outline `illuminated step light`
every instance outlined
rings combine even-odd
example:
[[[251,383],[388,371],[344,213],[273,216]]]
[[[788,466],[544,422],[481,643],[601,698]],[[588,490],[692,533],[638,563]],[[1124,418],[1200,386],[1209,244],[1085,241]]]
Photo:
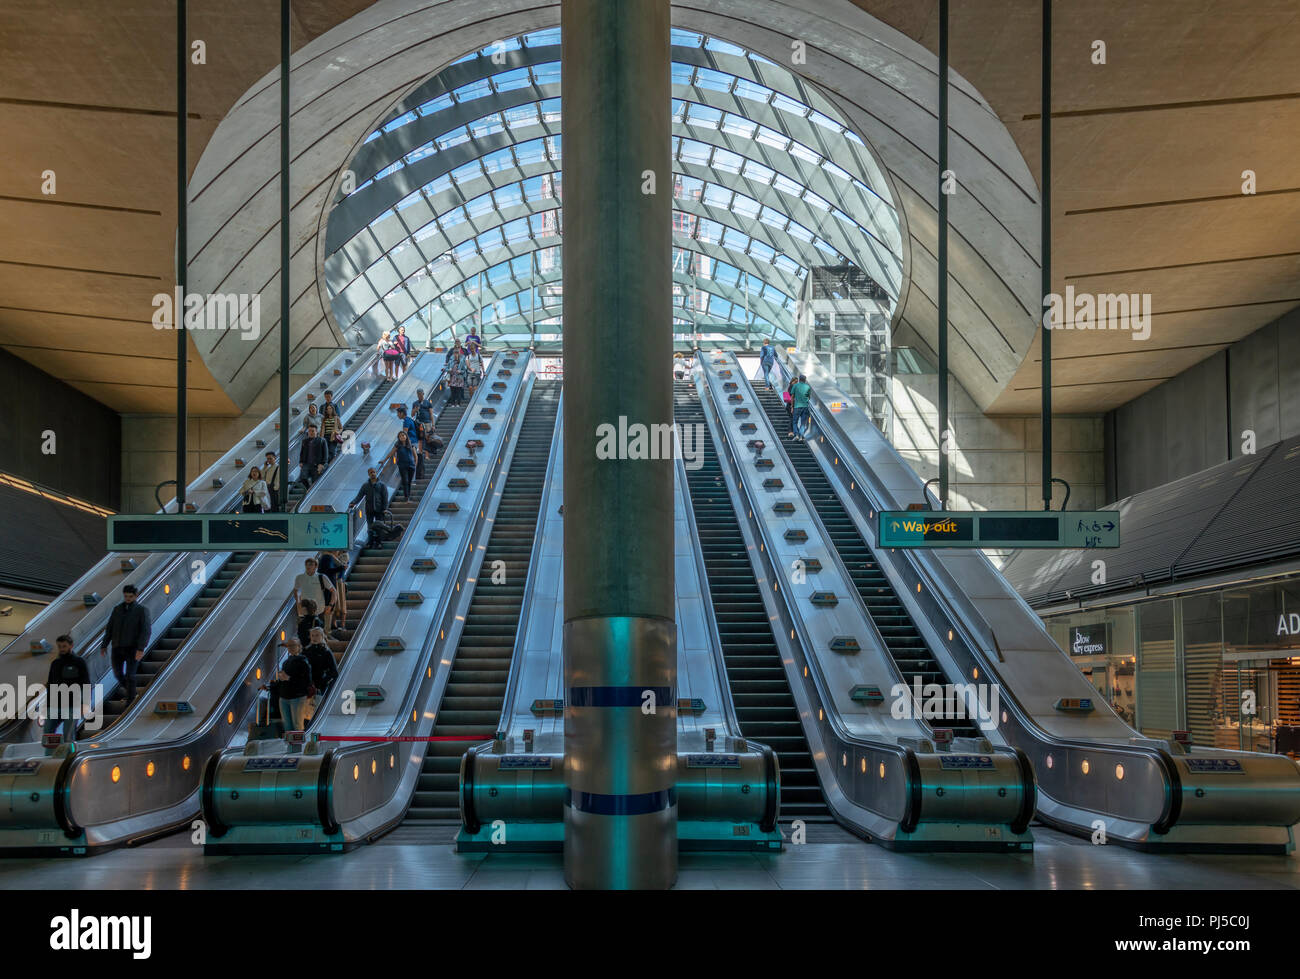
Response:
[[[448,540],[448,534],[446,530],[439,528],[427,531],[424,539],[428,542],[440,542]]]
[[[459,511],[459,506],[455,502],[445,501],[438,504],[437,512],[443,514],[455,513]]]
[[[398,636],[384,636],[379,638],[374,647],[374,652],[383,655],[395,654],[404,651],[405,647],[403,640]]]
[[[817,607],[835,607],[838,603],[838,598],[833,592],[825,591],[813,592],[810,598],[811,603]]]
[[[1094,706],[1091,698],[1059,698],[1054,705],[1054,709],[1058,711],[1070,713],[1090,713],[1094,711]]]
[[[383,702],[385,698],[385,692],[382,686],[375,684],[359,684],[354,689],[354,700],[357,705],[373,705]]]
[[[564,699],[535,699],[530,706],[530,711],[538,716],[562,714],[564,707]]]
[[[850,691],[850,698],[855,702],[874,706],[883,703],[884,696],[879,686],[873,685],[854,685]]]
[[[760,470],[770,470],[774,468],[774,461],[769,458],[757,458],[754,463],[756,468]]]
[[[800,529],[790,529],[785,532],[784,539],[789,542],[806,542],[808,538],[807,531]]]
[[[773,504],[773,512],[779,515],[789,515],[795,513],[795,507],[792,502],[784,501]]]
[[[830,651],[841,653],[856,653],[860,651],[860,646],[858,641],[855,637],[849,636],[836,636],[831,639],[829,645]]]
[[[468,483],[467,479],[460,477],[449,479],[448,486],[452,490],[464,489],[468,487]]]
[[[418,591],[400,591],[396,597],[396,604],[400,607],[412,607],[421,605],[424,599],[422,593]]]
[[[784,484],[782,479],[774,477],[769,477],[764,480],[763,484],[763,488],[769,490],[779,490],[783,488]]]
[[[686,713],[697,715],[701,714],[707,709],[704,700],[700,698],[680,698],[678,701],[678,714]]]
[[[189,701],[179,700],[161,700],[156,702],[153,713],[160,716],[181,716],[193,713],[193,706]]]
[[[83,595],[83,603],[85,607],[92,607],[100,603],[102,597],[96,592],[91,592]]]
[[[436,560],[432,558],[417,558],[412,561],[411,570],[419,572],[427,572],[436,570],[438,566]]]

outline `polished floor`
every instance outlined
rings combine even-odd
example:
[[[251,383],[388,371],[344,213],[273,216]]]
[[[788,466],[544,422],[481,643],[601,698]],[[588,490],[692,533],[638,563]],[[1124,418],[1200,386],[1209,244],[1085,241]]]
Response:
[[[679,867],[678,889],[880,889],[1252,890],[1300,887],[1300,858],[1292,856],[1202,856],[1140,853],[1115,846],[1100,846],[1035,825],[1036,850],[1029,855],[899,854],[857,840],[830,825],[810,833],[809,843],[774,854],[682,854]],[[87,860],[0,860],[0,889],[409,889],[548,889],[565,887],[559,856],[518,854],[456,854],[451,844],[455,827],[401,828],[380,843],[342,855],[205,857],[186,835],[177,835],[137,848],[121,849]]]

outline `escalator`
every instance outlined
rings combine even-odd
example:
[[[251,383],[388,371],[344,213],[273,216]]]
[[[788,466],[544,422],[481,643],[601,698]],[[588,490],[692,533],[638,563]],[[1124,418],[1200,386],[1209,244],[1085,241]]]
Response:
[[[236,552],[231,555],[186,609],[163,635],[155,641],[136,669],[137,698],[141,698],[166,667],[178,649],[182,647],[206,615],[255,558],[257,552]],[[393,385],[382,380],[378,387],[348,420],[348,427],[359,428],[382,403]],[[124,686],[118,683],[105,701],[103,729],[110,727],[128,708]],[[288,509],[295,512],[308,488],[299,480],[289,485]]]
[[[429,743],[407,820],[459,820],[459,773],[462,754],[475,742],[493,739],[500,721],[530,563],[548,461],[560,402],[561,383],[536,380],[517,440],[459,642],[432,733],[435,738],[473,738]],[[490,582],[496,561],[504,561],[505,583]]]
[[[338,630],[337,636],[327,636],[327,642],[337,659],[342,656],[361,622],[402,538],[396,538],[377,547],[363,547],[345,575],[349,628]],[[434,476],[442,459],[441,455],[436,459],[426,457],[423,464],[424,478],[412,480],[410,500],[399,500],[397,494],[400,486],[390,494],[389,508],[397,525],[407,528],[419,502]],[[444,405],[434,424],[434,430],[446,446],[444,453],[452,450],[452,438],[467,407],[466,402],[455,405]],[[366,417],[366,407],[362,407],[361,418]],[[391,385],[385,383],[382,391],[387,391]],[[382,465],[382,455],[375,465]]]
[[[831,820],[771,627],[694,382],[677,380],[674,385],[675,422],[682,426],[694,424],[703,435],[702,467],[686,471],[689,493],[699,533],[711,599],[736,713],[744,738],[769,745],[776,752],[780,766],[782,819],[799,818],[810,822]]]
[[[922,684],[946,684],[948,679],[922,637],[834,491],[816,459],[804,443],[789,436],[790,416],[779,393],[754,382],[752,387],[804,488],[900,673],[909,686],[918,680]],[[983,737],[970,717],[944,719],[941,725],[951,728],[955,737]]]

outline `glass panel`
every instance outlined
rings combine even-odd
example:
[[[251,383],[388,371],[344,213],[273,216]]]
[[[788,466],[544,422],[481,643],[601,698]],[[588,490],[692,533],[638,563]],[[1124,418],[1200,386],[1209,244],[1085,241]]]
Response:
[[[1177,726],[1176,690],[1178,679],[1175,669],[1174,600],[1161,600],[1145,603],[1137,608],[1138,649],[1137,654],[1137,683],[1141,690],[1137,719],[1142,733],[1155,738],[1169,739]]]

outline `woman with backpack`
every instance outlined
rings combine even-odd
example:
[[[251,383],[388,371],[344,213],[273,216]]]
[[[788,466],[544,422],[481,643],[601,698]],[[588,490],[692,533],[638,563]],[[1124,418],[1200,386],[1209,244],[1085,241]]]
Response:
[[[242,513],[267,513],[271,507],[269,490],[259,468],[254,466],[241,487],[242,507]]]

